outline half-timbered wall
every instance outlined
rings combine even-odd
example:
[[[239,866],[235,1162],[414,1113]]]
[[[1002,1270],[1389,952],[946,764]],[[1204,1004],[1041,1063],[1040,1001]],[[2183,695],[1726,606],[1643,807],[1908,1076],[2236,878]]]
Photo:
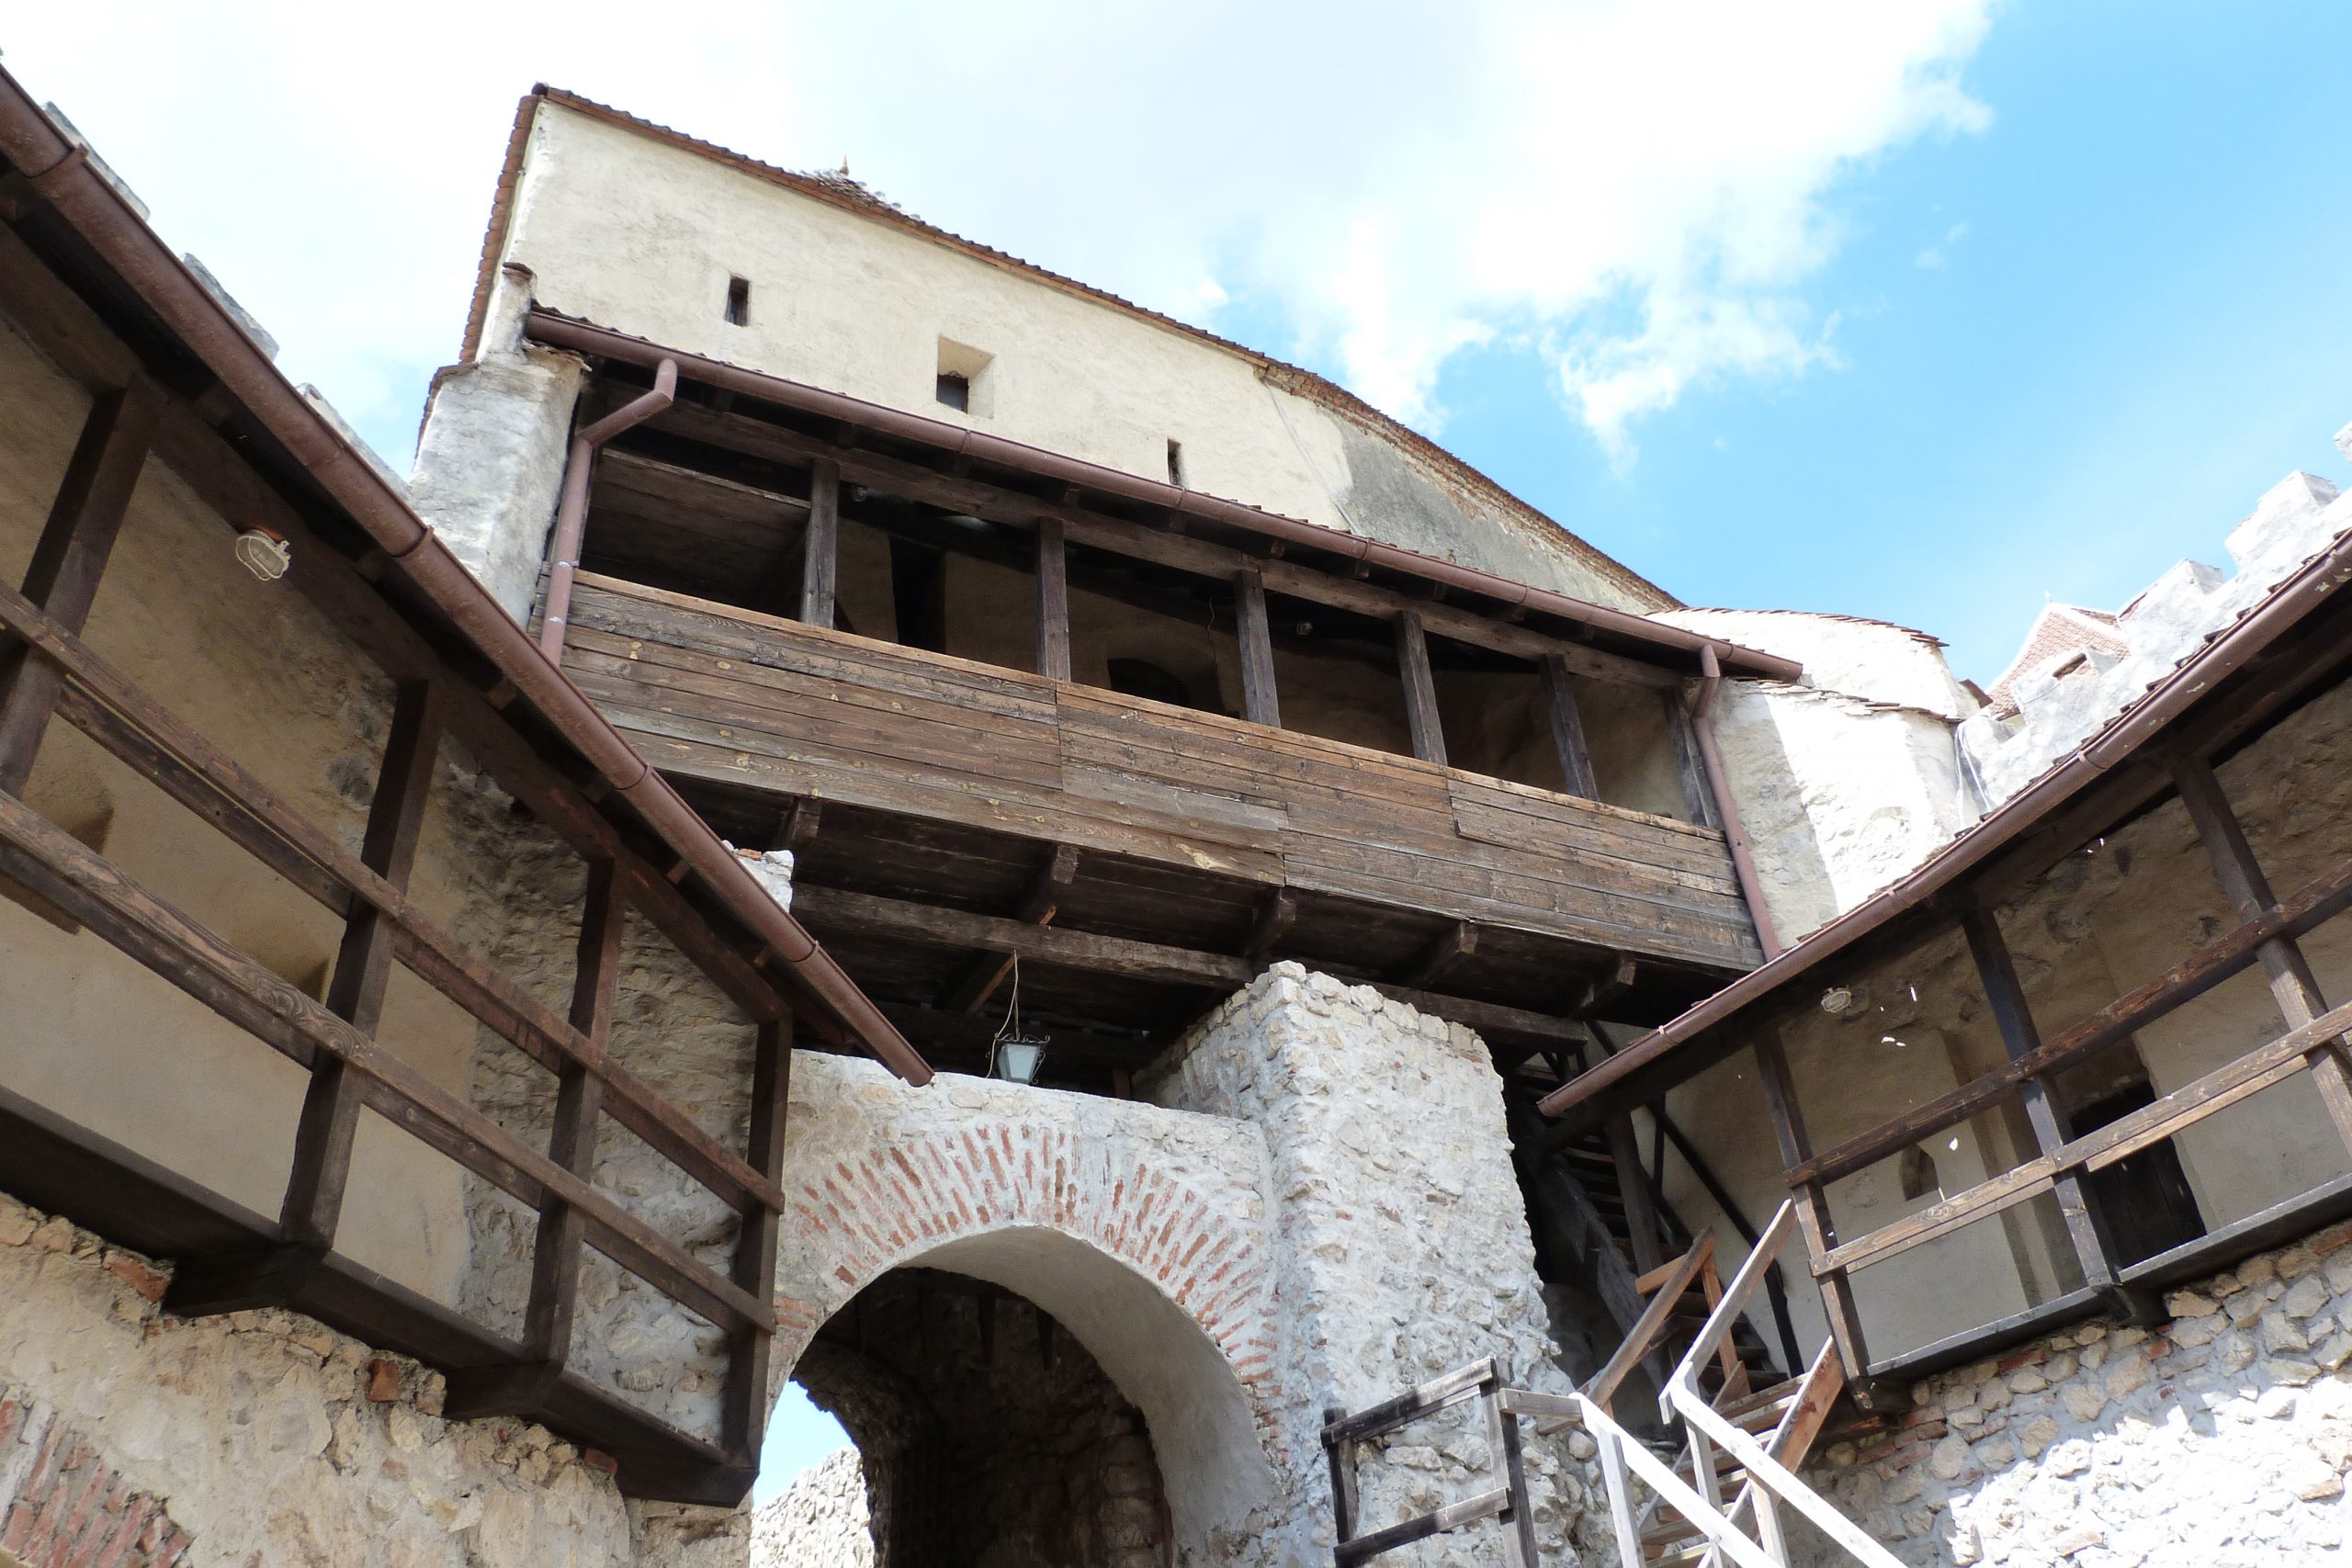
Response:
[[[2038,1021],[2051,1034],[2160,975],[2190,951],[2237,924],[2183,805],[2174,799],[2046,874],[1999,918]],[[2006,1059],[1967,946],[1953,933],[1847,977],[1783,1029],[1791,1072],[1816,1149],[1870,1132]],[[2019,1312],[2083,1283],[2052,1201],[2045,1196],[1854,1274],[1871,1358],[1880,1360]],[[2272,884],[2283,896],[2352,857],[2352,685],[2339,683],[2216,771]],[[2342,1176],[2348,1157],[2308,1076],[2264,1089],[2170,1138],[2206,1229],[2215,1229]],[[2087,1105],[2142,1075],[2158,1096],[2191,1082],[2280,1033],[2278,1009],[2258,968],[2241,975],[2143,1029],[2122,1045],[2064,1077],[2066,1100]],[[1860,1236],[2015,1166],[2038,1152],[2021,1112],[1996,1107],[1920,1140],[1907,1175],[1900,1154],[1831,1184],[1828,1197],[1842,1239]],[[1743,1051],[1671,1095],[1668,1112],[1684,1127],[1705,1129],[1709,1157],[1748,1213],[1770,1213],[1787,1193],[1752,1058]],[[2323,992],[2332,1003],[2352,995],[2352,923],[2341,916],[2301,939]],[[1695,1179],[1669,1160],[1667,1192],[1680,1213],[1698,1217],[1719,1213]],[[1813,1292],[1791,1292],[1813,1344],[1826,1332]],[[1738,1238],[1723,1225],[1719,1244],[1736,1254]]]
[[[161,463],[146,465],[88,626],[92,645],[322,825],[356,846],[391,711],[391,686],[287,584],[261,584],[231,558],[229,531]],[[0,902],[0,1083],[266,1214],[278,1208],[308,1075],[89,933],[71,934],[12,899]],[[342,930],[333,916],[64,723],[51,725],[28,791],[29,803],[314,996],[322,993]],[[469,1258],[457,1168],[410,1138],[363,1119],[343,1244],[354,1258],[432,1297],[452,1301]],[[90,400],[11,331],[0,332],[0,581],[20,581]],[[473,1021],[411,976],[392,980],[380,1038],[447,1089],[464,1089],[476,1041]],[[428,822],[413,886],[420,904],[451,926],[482,914],[471,899],[476,839],[463,790],[445,790]]]

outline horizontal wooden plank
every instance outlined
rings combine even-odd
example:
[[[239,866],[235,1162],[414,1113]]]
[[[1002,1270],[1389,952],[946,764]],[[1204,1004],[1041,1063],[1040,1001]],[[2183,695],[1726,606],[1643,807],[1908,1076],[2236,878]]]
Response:
[[[2074,1169],[2096,1170],[2119,1162],[2198,1122],[2296,1075],[2309,1066],[2309,1055],[2352,1031],[2352,1004],[2346,1004],[2109,1124],[1917,1213],[1830,1250],[1815,1264],[1816,1274],[1854,1267],[1914,1247],[2052,1188],[2058,1176]]]
[[[0,870],[72,912],[109,942],[225,1018],[307,1066],[319,1052],[330,1053],[360,1077],[368,1104],[390,1122],[534,1207],[559,1199],[582,1215],[591,1245],[673,1299],[718,1323],[773,1330],[771,1307],[691,1258],[680,1247],[594,1187],[435,1084],[417,1069],[158,897],[13,797],[0,794]]]

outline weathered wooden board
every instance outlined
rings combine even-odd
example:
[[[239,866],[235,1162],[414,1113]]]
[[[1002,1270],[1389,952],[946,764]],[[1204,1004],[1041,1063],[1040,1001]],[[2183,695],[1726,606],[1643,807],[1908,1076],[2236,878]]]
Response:
[[[1720,832],[1337,742],[909,649],[583,573],[576,592],[570,671],[660,767],[692,776],[1019,836],[1191,872],[1209,872],[1611,949],[1725,968],[1751,965],[1760,957]]]

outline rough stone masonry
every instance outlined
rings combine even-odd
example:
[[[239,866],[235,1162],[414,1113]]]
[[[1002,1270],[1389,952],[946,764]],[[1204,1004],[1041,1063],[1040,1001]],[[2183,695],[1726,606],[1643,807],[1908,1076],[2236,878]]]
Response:
[[[2352,1458],[2352,1224],[2338,1224],[2166,1298],[2171,1322],[2156,1330],[2092,1323],[1922,1382],[1898,1428],[1871,1441],[1834,1443],[1806,1475],[1833,1503],[1908,1562],[1945,1568],[2241,1568],[2339,1560],[2352,1517],[2344,1479]]]

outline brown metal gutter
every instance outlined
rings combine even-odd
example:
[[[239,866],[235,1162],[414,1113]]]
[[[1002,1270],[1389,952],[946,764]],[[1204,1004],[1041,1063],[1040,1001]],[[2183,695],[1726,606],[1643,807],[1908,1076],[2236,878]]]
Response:
[[[2127,761],[2212,690],[2352,580],[2352,530],[2348,530],[2206,648],[2153,686],[2140,701],[2041,777],[1949,844],[1924,864],[1769,962],[1544,1098],[1539,1108],[1552,1117],[1600,1094],[1703,1032],[1727,1022],[1896,917],[1921,905],[2016,840],[2074,795]]]
[[[1717,652],[1712,646],[1701,649],[1702,675],[1698,698],[1690,714],[1705,775],[1724,832],[1736,877],[1757,932],[1761,952],[1768,962],[1784,951],[1777,936],[1710,720],[1723,677]]]
[[[737,858],[533,643],[364,457],[306,402],[233,319],[4,70],[0,72],[0,151],[31,184],[394,562],[634,808],[754,935],[788,966],[791,980],[820,1003],[855,1039],[904,1079],[923,1085],[933,1074],[919,1054],[796,920],[776,904]]]
[[[550,663],[562,663],[570,600],[576,573],[596,452],[606,441],[672,406],[679,370],[675,359],[664,357],[658,366],[653,389],[600,420],[573,434],[550,548],[550,576],[538,646]]]
[[[1552,615],[1697,659],[1707,649],[1720,649],[1725,674],[1794,682],[1804,672],[1798,661],[1727,643],[1634,614],[1518,582],[1378,540],[1275,513],[954,424],[649,343],[642,339],[535,307],[527,317],[526,334],[543,344],[648,367],[673,360],[688,379],[931,446],[961,456],[1108,493],[1423,579],[1536,613]]]

